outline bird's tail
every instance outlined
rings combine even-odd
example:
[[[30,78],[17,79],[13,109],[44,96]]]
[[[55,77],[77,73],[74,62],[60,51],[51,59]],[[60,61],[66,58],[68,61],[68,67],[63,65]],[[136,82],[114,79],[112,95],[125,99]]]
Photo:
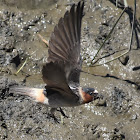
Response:
[[[43,103],[46,97],[45,98],[44,92],[43,94],[44,89],[35,88],[23,87],[12,87],[9,89],[9,93],[17,94],[30,96],[31,97],[37,101],[38,102],[42,102]]]

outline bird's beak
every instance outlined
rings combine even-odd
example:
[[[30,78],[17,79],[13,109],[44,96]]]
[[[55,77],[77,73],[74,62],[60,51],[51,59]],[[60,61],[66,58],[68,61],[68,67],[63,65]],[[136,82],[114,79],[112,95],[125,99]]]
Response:
[[[103,95],[101,94],[96,90],[94,92],[94,100],[99,99],[103,99]]]

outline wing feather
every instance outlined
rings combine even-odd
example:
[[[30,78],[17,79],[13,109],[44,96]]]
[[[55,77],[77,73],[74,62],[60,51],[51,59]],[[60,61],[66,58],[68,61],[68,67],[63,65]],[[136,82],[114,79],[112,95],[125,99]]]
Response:
[[[70,10],[65,13],[64,17],[60,19],[58,23],[55,27],[50,39],[49,44],[48,55],[49,53],[47,64],[43,67],[42,71],[44,83],[45,81],[49,87],[60,88],[71,93],[68,85],[70,82],[74,82],[79,83],[79,79],[81,66],[80,48],[81,25],[81,23],[83,15],[84,2],[79,2],[77,6],[76,7],[74,3]]]

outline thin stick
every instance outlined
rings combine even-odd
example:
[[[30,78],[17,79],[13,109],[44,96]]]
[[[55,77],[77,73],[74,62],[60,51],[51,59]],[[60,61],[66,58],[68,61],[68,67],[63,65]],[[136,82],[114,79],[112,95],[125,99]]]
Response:
[[[128,53],[131,49],[133,38],[133,34],[135,22],[136,8],[136,0],[134,2],[134,6],[133,17],[132,26],[130,39],[129,48],[127,51],[120,55],[109,61],[102,64],[100,64],[92,66],[93,67],[100,66],[111,62],[123,56]]]
[[[111,60],[101,64],[93,65],[92,67],[100,66],[111,62],[123,56],[129,52],[129,50],[127,50],[127,51],[120,55],[116,57]]]
[[[38,35],[40,38],[47,46],[48,48],[48,43],[49,45],[48,41],[43,38],[43,35],[42,37],[39,33]]]
[[[107,36],[102,44],[97,52],[92,60],[93,61],[97,56],[99,52],[104,45],[105,43],[110,37],[113,31],[120,19],[124,13],[126,9],[125,7],[122,12],[116,22]]]
[[[26,58],[24,62],[20,68],[19,68],[15,74],[17,75],[23,68],[27,62],[29,58],[30,57]],[[47,46],[48,48],[48,43],[39,33],[38,35],[40,38]],[[31,55],[35,53],[37,51],[34,51]]]
[[[15,74],[17,75],[25,65],[31,56],[35,53],[36,53],[36,52],[38,49],[32,53],[30,54],[32,55],[27,57],[22,65]]]
[[[116,7],[118,7],[118,0],[116,0]]]
[[[124,0],[124,6],[127,7],[128,7],[128,5],[127,0]]]
[[[25,65],[27,62],[29,58],[30,57],[27,57],[22,65],[15,74],[17,75]]]

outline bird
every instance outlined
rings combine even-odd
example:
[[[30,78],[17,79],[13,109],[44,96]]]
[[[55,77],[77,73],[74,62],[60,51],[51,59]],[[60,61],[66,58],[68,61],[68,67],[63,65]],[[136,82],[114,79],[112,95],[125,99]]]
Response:
[[[57,25],[55,26],[50,38],[48,48],[48,56],[46,64],[43,65],[42,70],[42,78],[45,83],[46,84],[44,88],[40,88],[22,87],[15,86],[10,88],[10,93],[14,93],[24,95],[30,96],[32,98],[37,102],[44,104],[49,107],[51,107],[51,112],[55,113],[54,112],[57,108],[66,107],[72,107],[77,106],[94,101],[99,98],[99,94],[97,90],[95,88],[87,87],[81,87],[80,84],[80,76],[82,65],[82,59],[80,54],[81,48],[81,42],[80,44],[81,36],[81,27],[82,19],[84,15],[83,13],[84,9],[84,1],[79,1],[77,5],[75,4],[72,5],[69,11],[66,11],[66,12],[63,17],[61,17]]]

